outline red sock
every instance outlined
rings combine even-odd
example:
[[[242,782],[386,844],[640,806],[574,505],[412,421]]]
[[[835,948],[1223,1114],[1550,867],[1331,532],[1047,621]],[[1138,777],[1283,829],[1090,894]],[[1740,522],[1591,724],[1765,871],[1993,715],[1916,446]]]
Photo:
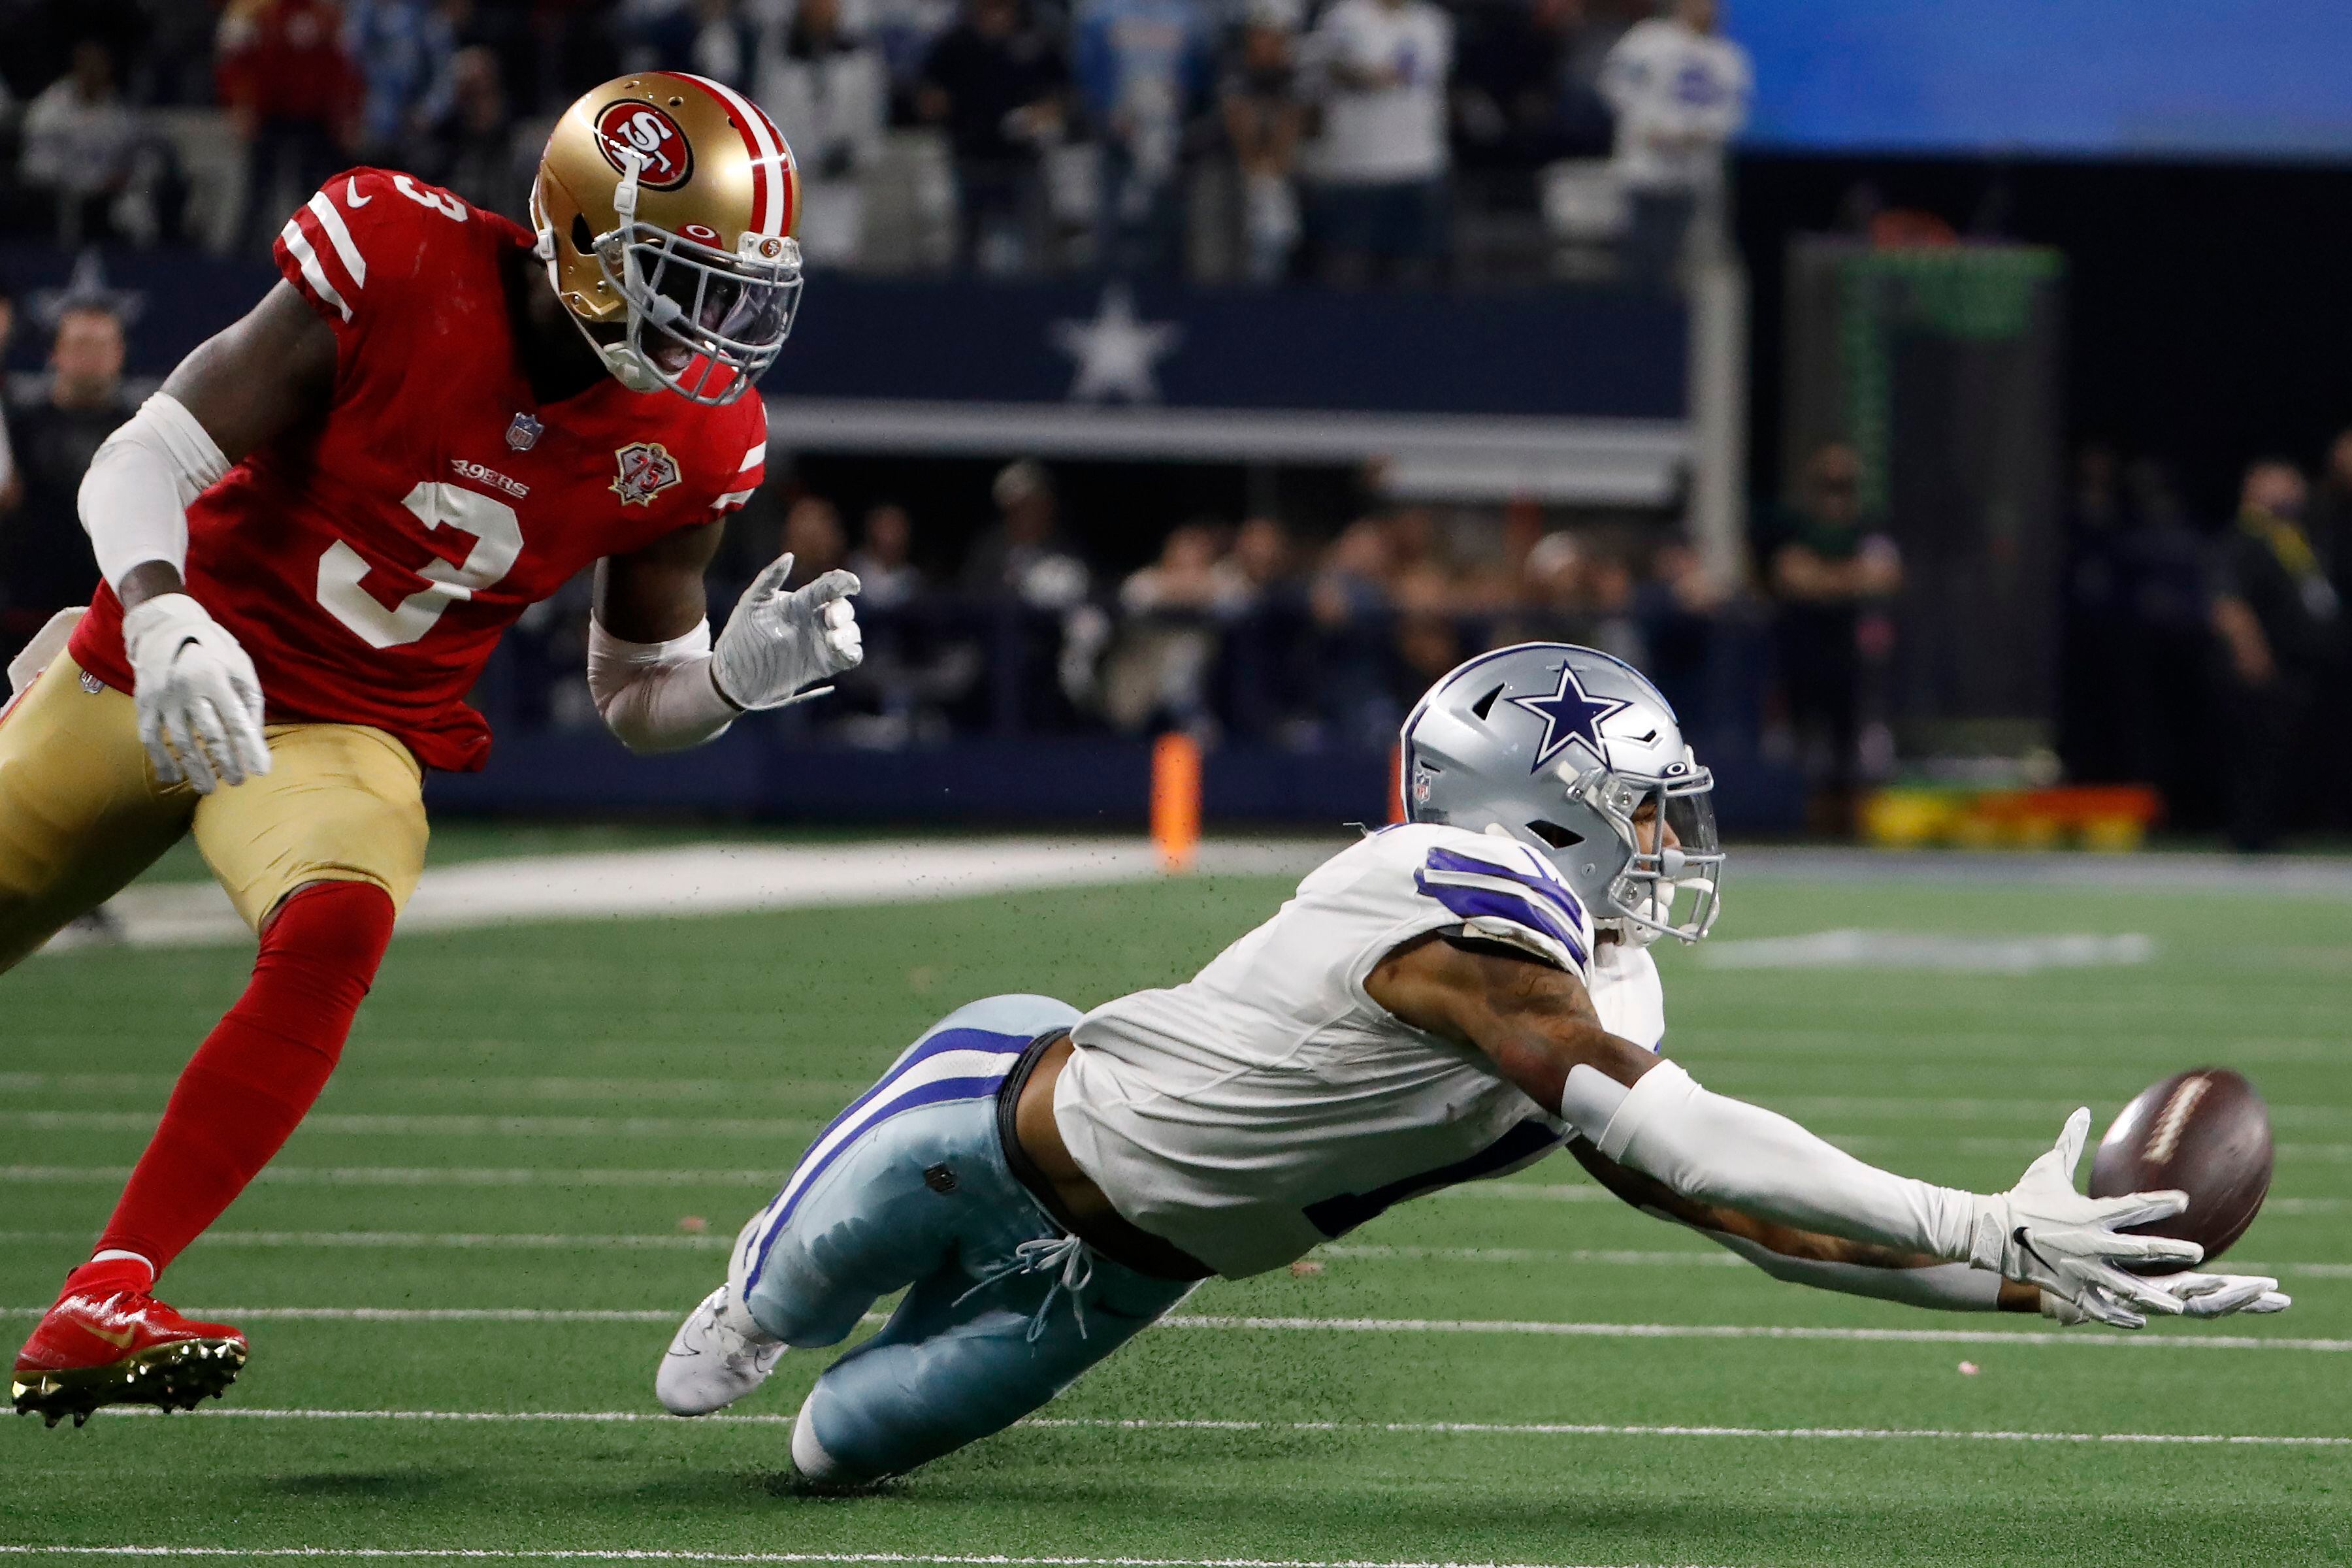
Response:
[[[96,1248],[137,1253],[160,1272],[220,1215],[279,1149],[317,1099],[339,1058],[357,1009],[371,985],[392,934],[395,912],[388,895],[372,883],[336,881],[310,885],[285,902],[267,930],[247,990],[194,1054],[178,1079],[161,1122],[124,1191]]]

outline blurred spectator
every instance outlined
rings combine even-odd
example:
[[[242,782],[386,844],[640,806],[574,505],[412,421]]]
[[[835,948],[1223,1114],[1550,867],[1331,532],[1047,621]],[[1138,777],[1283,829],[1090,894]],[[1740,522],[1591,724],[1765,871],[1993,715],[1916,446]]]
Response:
[[[352,0],[346,14],[346,47],[361,72],[364,91],[357,149],[362,155],[398,163],[407,157],[409,139],[440,120],[447,111],[452,87],[451,67],[458,44],[450,7],[466,0]]]
[[[0,522],[0,613],[5,613],[5,643],[13,652],[57,610],[87,601],[96,583],[96,568],[78,516],[77,497],[83,474],[100,445],[135,411],[121,388],[126,342],[117,316],[99,306],[68,304],[58,316],[47,387],[40,399],[12,413],[13,445],[22,498],[17,509]]]
[[[2060,710],[2061,752],[2071,777],[2081,782],[2147,781],[2135,736],[2139,724],[2142,650],[2138,647],[2132,531],[2124,499],[2121,461],[2112,449],[2094,446],[2078,454],[2066,519],[2066,561],[2063,568]]]
[[[215,47],[218,91],[247,149],[245,182],[236,235],[240,248],[266,250],[282,218],[339,168],[357,129],[364,86],[343,46],[342,13],[333,0],[232,0],[222,15]]]
[[[2352,596],[2352,429],[2347,429],[2331,443],[2313,497],[2307,531],[2313,547],[2340,597]]]
[[[1710,677],[1727,595],[1708,573],[1697,549],[1679,537],[1657,548],[1651,560],[1648,574],[1635,592],[1634,609],[1643,669],[1682,714],[1687,736],[1716,714]]]
[[[796,232],[807,259],[819,267],[844,267],[856,261],[864,220],[860,175],[880,148],[887,114],[888,85],[881,49],[845,26],[841,0],[799,0],[780,39],[763,47],[758,100],[775,120],[795,154],[802,175],[802,214]]]
[[[1566,153],[1570,52],[1585,26],[1585,0],[1491,0],[1463,12],[1465,30],[1454,94],[1457,147],[1463,165],[1485,170],[1529,171]]]
[[[758,28],[735,0],[632,0],[622,6],[622,25],[629,40],[622,55],[625,69],[683,69],[714,79],[741,90],[751,90],[758,53]]]
[[[1345,746],[1383,746],[1403,716],[1394,696],[1391,603],[1388,584],[1392,571],[1389,531],[1378,520],[1365,519],[1349,525],[1328,548],[1308,587],[1308,605],[1312,624],[1313,671],[1307,682],[1322,741]]]
[[[522,223],[527,217],[528,196],[540,149],[520,142],[509,109],[497,56],[488,47],[475,46],[459,50],[450,61],[446,106],[427,131],[418,169],[428,178],[478,205]]]
[[[1051,477],[1039,462],[1024,458],[1007,466],[994,479],[991,494],[1000,512],[1000,522],[980,534],[968,553],[962,574],[963,591],[978,598],[1008,595],[1032,608],[1062,610],[1084,602],[1092,584],[1089,568],[1058,533],[1056,502]]]
[[[858,30],[875,41],[882,52],[893,100],[893,118],[898,118],[912,108],[912,94],[931,46],[955,21],[959,9],[954,0],[866,0],[858,12]]]
[[[1184,128],[1205,87],[1212,58],[1202,8],[1193,0],[1081,0],[1074,30],[1073,68],[1074,81],[1099,138],[1100,163],[1097,213],[1097,257],[1115,271],[1163,270],[1174,265],[1182,195],[1178,178]]]
[[[1862,513],[1860,458],[1851,446],[1832,441],[1817,447],[1804,466],[1796,504],[1780,509],[1760,551],[1778,610],[1776,631],[1788,716],[1811,784],[1808,826],[1816,833],[1843,837],[1852,832],[1858,775],[1865,613],[1900,589],[1903,571],[1894,542]]]
[[[1121,586],[1118,604],[1128,618],[1102,674],[1103,712],[1115,729],[1132,733],[1156,724],[1198,731],[1212,728],[1208,685],[1219,647],[1219,618],[1239,612],[1247,604],[1248,587],[1221,563],[1220,538],[1214,526],[1194,521],[1170,531],[1157,562],[1131,574]]]
[[[2315,701],[2340,673],[2342,658],[2338,601],[2302,527],[2309,493],[2302,473],[2286,460],[2266,459],[2252,465],[2245,475],[2236,522],[2217,544],[2212,621],[2225,656],[2223,721],[2232,743],[2227,784],[2229,836],[2234,847],[2251,853],[2273,849],[2292,802],[2290,784],[2299,754],[2311,749],[2310,720]]]
[[[896,609],[917,597],[924,589],[924,578],[912,561],[913,542],[911,519],[904,507],[894,504],[882,504],[870,509],[865,518],[861,546],[849,559],[848,567],[861,579],[858,609],[868,612]]]
[[[1234,158],[1241,186],[1244,275],[1250,282],[1266,286],[1285,279],[1301,232],[1296,181],[1299,146],[1307,125],[1307,107],[1299,87],[1294,0],[1250,0],[1234,59],[1221,88],[1223,126]]]
[[[1283,522],[1273,517],[1260,516],[1246,520],[1236,532],[1226,564],[1235,589],[1249,605],[1261,605],[1287,581],[1292,566],[1292,544]]]
[[[1227,626],[1219,672],[1219,705],[1231,729],[1245,738],[1282,741],[1300,710],[1302,670],[1298,656],[1310,623],[1295,573],[1295,550],[1288,531],[1278,519],[1262,515],[1244,521],[1221,569],[1231,584],[1233,610]]]
[[[997,275],[1019,272],[1037,264],[1045,213],[1040,155],[1062,134],[1068,70],[1066,54],[1053,36],[1024,18],[1020,0],[967,0],[965,16],[935,42],[923,66],[917,103],[921,119],[945,126],[955,159],[959,209],[958,265]]]
[[[1308,163],[1316,181],[1317,237],[1327,280],[1344,286],[1360,286],[1380,270],[1404,280],[1422,281],[1434,275],[1445,245],[1446,97],[1453,47],[1452,21],[1429,0],[1337,0],[1314,32],[1311,49],[1324,79],[1323,121]]]
[[[118,89],[114,60],[102,42],[85,38],[74,45],[71,69],[32,100],[23,117],[21,175],[26,185],[49,192],[57,202],[58,243],[70,247],[121,236],[150,243],[159,227],[152,197],[155,155],[137,112],[124,102]]]
[[[1615,167],[1631,200],[1631,228],[1624,246],[1625,273],[1637,286],[1661,289],[1673,288],[1696,204],[1721,189],[1725,147],[1746,122],[1752,71],[1745,49],[1717,34],[1717,0],[1671,0],[1671,15],[1642,21],[1627,31],[1609,57],[1601,86],[1616,115]]]
[[[795,588],[846,563],[848,552],[845,534],[835,503],[821,497],[803,496],[793,502],[786,515],[782,531],[782,549],[796,557],[788,584]]]

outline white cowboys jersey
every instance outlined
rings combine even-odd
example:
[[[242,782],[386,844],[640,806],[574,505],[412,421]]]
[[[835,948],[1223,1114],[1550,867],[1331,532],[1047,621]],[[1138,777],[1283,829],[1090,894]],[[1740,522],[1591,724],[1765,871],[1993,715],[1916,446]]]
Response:
[[[1313,872],[1275,917],[1233,944],[1188,984],[1126,996],[1090,1012],[1072,1030],[1076,1049],[1055,1086],[1055,1119],[1070,1153],[1125,1217],[1232,1278],[1281,1267],[1402,1200],[1464,1181],[1513,1171],[1559,1146],[1565,1125],[1501,1077],[1485,1056],[1401,1024],[1364,992],[1366,976],[1394,948],[1423,932],[1448,929],[1517,946],[1586,981],[1607,1027],[1654,1050],[1664,1029],[1655,968],[1643,951],[1610,951],[1597,969],[1591,918],[1542,856],[1510,840],[1437,825],[1409,825],[1372,835]]]

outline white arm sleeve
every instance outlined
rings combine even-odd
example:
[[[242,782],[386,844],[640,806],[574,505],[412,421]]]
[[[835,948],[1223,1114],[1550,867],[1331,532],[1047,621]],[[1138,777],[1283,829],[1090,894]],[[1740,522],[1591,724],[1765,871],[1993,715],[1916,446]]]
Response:
[[[168,394],[158,393],[148,398],[132,418],[111,434],[92,458],[79,490],[79,511],[105,581],[116,585],[132,569],[149,561],[162,561],[184,573],[188,539],[185,509],[228,472],[229,463],[217,444],[183,404]]]
[[[1970,1194],[1895,1175],[1856,1160],[1783,1116],[1705,1089],[1672,1061],[1661,1061],[1625,1092],[1596,1135],[1589,1127],[1595,1107],[1579,1102],[1586,1068],[1574,1068],[1563,1114],[1593,1139],[1601,1154],[1659,1180],[1685,1198],[1728,1205],[1764,1218],[1860,1241],[1965,1263],[1971,1258],[1971,1234],[1985,1201]]]
[[[1705,1230],[1704,1234],[1781,1281],[1937,1310],[1969,1311],[1996,1311],[2004,1279],[1998,1274],[1955,1261],[1926,1268],[1893,1268],[1789,1257],[1746,1238]]]
[[[740,712],[717,691],[709,672],[712,640],[708,620],[679,637],[655,644],[632,643],[613,637],[591,617],[587,679],[597,708],[611,731],[633,752],[652,753],[684,749],[712,740],[727,730]]]

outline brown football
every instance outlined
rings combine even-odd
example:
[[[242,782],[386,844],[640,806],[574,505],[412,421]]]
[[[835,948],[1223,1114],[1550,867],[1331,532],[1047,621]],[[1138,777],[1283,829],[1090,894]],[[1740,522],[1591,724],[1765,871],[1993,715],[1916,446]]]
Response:
[[[2108,1129],[2095,1153],[2088,1189],[2092,1196],[2115,1196],[2140,1191],[2179,1189],[2190,1195],[2185,1213],[2134,1230],[2200,1243],[2209,1264],[2240,1238],[2259,1213],[2272,1178],[2273,1153],[2270,1121],[2264,1100],[2247,1079],[2227,1068],[2201,1067],[2175,1075],[2149,1087],[2126,1105]],[[2185,1265],[2159,1264],[2140,1270],[2151,1274],[2179,1272]]]

